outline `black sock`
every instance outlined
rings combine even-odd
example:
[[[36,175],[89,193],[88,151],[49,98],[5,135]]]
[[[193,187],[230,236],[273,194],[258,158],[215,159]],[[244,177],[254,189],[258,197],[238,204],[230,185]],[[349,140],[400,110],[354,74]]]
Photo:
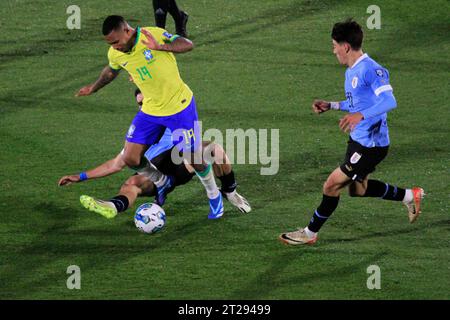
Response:
[[[167,0],[168,6],[168,10],[171,15],[175,20],[176,21],[180,19],[181,17],[181,13],[175,0]]]
[[[168,11],[169,5],[168,0],[153,0],[153,6],[155,12],[159,8],[166,12]]]
[[[129,200],[126,196],[122,195],[118,195],[108,201],[110,201],[114,204],[118,212],[122,212],[126,210],[128,208],[129,204]]]
[[[336,209],[338,205],[339,200],[339,196],[335,197],[328,196],[324,194],[322,201],[312,217],[308,226],[308,229],[313,232],[318,232],[322,226]]]
[[[377,180],[368,180],[368,184],[364,197],[378,197],[386,200],[401,201],[404,199],[405,193],[405,189],[399,188]]]
[[[155,24],[157,27],[165,29],[166,23],[166,19],[168,8],[167,0],[153,0],[153,5],[155,20]]]
[[[237,187],[237,183],[235,179],[234,172],[232,171],[228,174],[217,178],[221,181],[221,190],[224,192],[229,193],[233,192],[236,188]]]

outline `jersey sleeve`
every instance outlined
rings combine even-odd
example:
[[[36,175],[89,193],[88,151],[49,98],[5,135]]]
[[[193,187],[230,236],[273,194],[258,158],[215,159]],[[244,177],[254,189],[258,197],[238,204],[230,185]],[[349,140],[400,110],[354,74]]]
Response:
[[[108,52],[108,56],[109,66],[110,68],[116,71],[119,71],[121,68],[120,64],[117,63],[114,58],[114,54],[112,50],[112,48],[110,48]]]
[[[171,43],[181,36],[177,35],[174,35],[170,33],[164,29],[156,27],[152,27],[154,28],[144,28],[148,31],[151,32],[151,33],[160,44],[169,43]]]
[[[348,100],[342,100],[344,101],[339,101],[339,110],[344,111],[350,111],[349,102]]]
[[[367,69],[364,75],[364,80],[368,86],[370,86],[374,93],[378,96],[383,92],[389,91],[393,91],[391,84],[390,86],[389,74],[388,70],[384,68],[380,67],[372,67]]]

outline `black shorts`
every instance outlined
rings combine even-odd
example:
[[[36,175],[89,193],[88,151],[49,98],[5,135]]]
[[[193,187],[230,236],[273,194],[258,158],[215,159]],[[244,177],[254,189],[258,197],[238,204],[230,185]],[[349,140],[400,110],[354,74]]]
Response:
[[[370,147],[372,148],[365,147],[350,138],[347,149],[344,161],[340,167],[343,172],[350,178],[355,181],[362,182],[367,176],[369,174],[375,171],[376,166],[385,158],[388,152],[389,146],[383,147]]]
[[[178,164],[174,164],[171,158],[172,149],[169,149],[150,160],[157,168],[160,171],[166,175],[170,175],[175,177],[175,185],[177,186],[185,184],[191,180],[195,173],[190,173],[187,169],[184,163]]]

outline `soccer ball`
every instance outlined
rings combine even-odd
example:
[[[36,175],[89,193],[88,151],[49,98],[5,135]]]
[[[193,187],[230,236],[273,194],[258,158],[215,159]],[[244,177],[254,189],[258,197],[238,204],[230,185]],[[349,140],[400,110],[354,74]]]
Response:
[[[136,211],[134,219],[136,227],[141,231],[145,233],[150,233],[148,234],[154,233],[162,229],[165,225],[166,217],[164,210],[158,205],[154,203],[145,203],[140,206]]]

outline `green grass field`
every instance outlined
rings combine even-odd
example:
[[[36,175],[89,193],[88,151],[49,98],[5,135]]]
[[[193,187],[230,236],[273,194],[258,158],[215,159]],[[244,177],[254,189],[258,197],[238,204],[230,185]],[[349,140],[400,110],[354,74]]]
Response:
[[[141,234],[134,226],[133,215],[136,206],[116,219],[108,220],[82,209],[78,196],[85,194],[106,198],[115,195],[121,183],[132,172],[127,170],[115,176],[61,188],[56,183],[62,175],[76,173],[97,165],[117,154],[122,148],[124,136],[136,111],[132,86],[124,73],[110,85],[90,97],[74,98],[78,89],[95,80],[106,62],[107,46],[101,35],[101,25],[107,14],[122,14],[134,25],[154,25],[151,1],[78,1],[81,11],[81,30],[68,30],[66,8],[74,2],[42,0],[32,1],[7,0],[0,6],[2,42],[0,50],[0,299],[450,299],[449,137],[450,6],[448,1],[376,1],[381,10],[381,30],[368,30],[366,9],[373,1],[229,0],[179,0],[179,5],[190,14],[188,30],[196,46],[194,51],[177,57],[182,77],[195,93],[203,128],[280,129],[280,170],[276,176],[260,176],[261,165],[235,165],[240,191],[252,204],[253,212],[242,216],[227,203],[224,218],[214,222],[207,219],[208,207],[202,186],[197,179],[172,193],[165,208],[168,218],[164,231],[154,235]],[[343,159],[347,137],[338,129],[339,112],[316,117],[310,107],[312,99],[344,100],[344,67],[339,65],[332,52],[330,33],[333,23],[352,16],[364,26],[365,36],[364,50],[389,70],[398,106],[389,116],[391,147],[389,155],[373,175],[377,179],[406,187],[421,185],[427,193],[421,218],[413,226],[408,222],[406,210],[401,204],[373,199],[353,199],[344,194],[338,209],[322,230],[319,241],[313,247],[288,247],[277,241],[279,233],[305,226],[321,199],[321,187],[327,176]],[[81,269],[81,290],[69,290],[66,286],[68,265],[78,265]],[[378,265],[381,269],[381,290],[367,290],[368,265]],[[169,16],[167,30],[174,31],[173,21]],[[150,200],[140,199],[137,205]]]

